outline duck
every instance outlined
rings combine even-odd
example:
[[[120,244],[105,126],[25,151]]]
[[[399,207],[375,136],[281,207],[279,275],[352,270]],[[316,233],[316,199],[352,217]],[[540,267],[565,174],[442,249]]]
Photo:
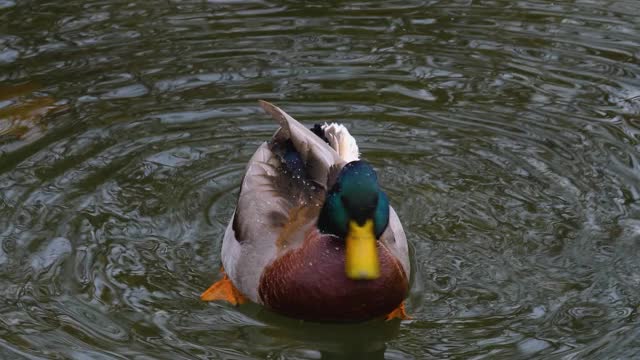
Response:
[[[379,184],[377,174],[372,165],[361,158],[356,141],[344,125],[333,123],[306,127],[278,107],[266,101],[260,101],[261,108],[279,123],[279,127],[271,139],[262,143],[249,160],[240,187],[235,210],[223,236],[221,253],[222,277],[201,294],[202,301],[225,301],[235,306],[251,301],[282,315],[308,321],[355,322],[378,318],[393,319],[410,319],[404,306],[409,290],[410,263],[407,238],[397,214],[390,204],[389,199]]]

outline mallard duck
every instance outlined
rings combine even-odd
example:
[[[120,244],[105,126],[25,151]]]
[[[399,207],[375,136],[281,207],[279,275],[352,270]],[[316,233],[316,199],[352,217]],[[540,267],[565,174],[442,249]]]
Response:
[[[278,107],[266,102],[260,102],[263,109],[279,122],[280,126],[271,140],[262,144],[250,159],[242,182],[235,212],[225,231],[221,252],[223,277],[200,296],[203,301],[225,300],[235,305],[251,300],[281,314],[306,320],[329,321],[359,321],[381,317],[407,319],[403,301],[408,295],[410,267],[406,237],[398,217],[378,183],[376,172],[370,164],[359,158],[359,151],[355,140],[344,126],[336,124],[316,125],[309,130]]]

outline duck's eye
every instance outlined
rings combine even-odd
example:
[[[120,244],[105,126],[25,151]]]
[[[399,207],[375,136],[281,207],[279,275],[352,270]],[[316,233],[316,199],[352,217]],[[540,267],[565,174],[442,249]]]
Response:
[[[348,198],[343,195],[341,196],[340,197],[341,201],[346,208],[347,206],[348,208],[349,204]]]

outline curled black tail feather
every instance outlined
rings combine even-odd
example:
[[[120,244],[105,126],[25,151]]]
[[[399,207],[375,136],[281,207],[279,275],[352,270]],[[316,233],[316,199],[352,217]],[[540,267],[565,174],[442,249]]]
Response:
[[[328,144],[330,144],[329,140],[326,137],[322,128],[322,125],[318,124],[316,124],[311,128],[310,129],[311,131],[323,140]]]

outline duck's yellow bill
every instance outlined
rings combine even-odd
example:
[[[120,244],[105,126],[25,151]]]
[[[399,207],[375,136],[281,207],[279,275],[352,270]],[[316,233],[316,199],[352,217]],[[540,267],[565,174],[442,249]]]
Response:
[[[372,280],[380,277],[380,268],[376,245],[376,241],[373,224],[373,220],[368,220],[361,226],[354,221],[349,221],[349,230],[346,239],[346,257],[345,264],[347,277],[354,280]]]

